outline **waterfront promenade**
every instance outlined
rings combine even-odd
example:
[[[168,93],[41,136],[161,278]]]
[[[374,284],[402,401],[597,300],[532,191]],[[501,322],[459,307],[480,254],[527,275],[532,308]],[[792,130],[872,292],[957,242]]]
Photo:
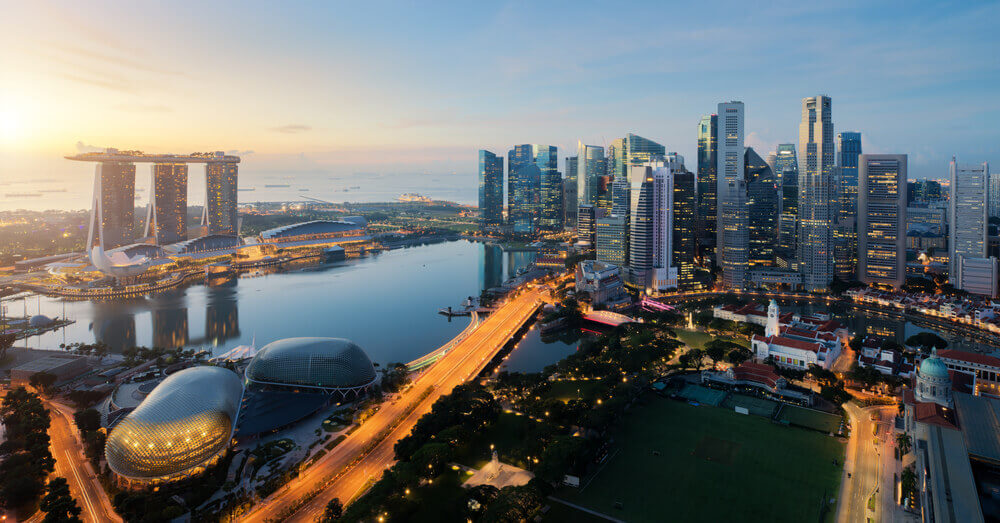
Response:
[[[244,521],[312,521],[321,515],[328,501],[336,497],[346,504],[360,495],[394,463],[394,444],[408,434],[419,418],[430,411],[434,402],[457,386],[475,377],[507,343],[512,335],[535,314],[541,303],[541,290],[529,289],[509,299],[436,363],[418,377],[407,390],[391,403],[384,403],[376,413],[329,453],[273,494],[255,505],[256,509],[240,518]]]

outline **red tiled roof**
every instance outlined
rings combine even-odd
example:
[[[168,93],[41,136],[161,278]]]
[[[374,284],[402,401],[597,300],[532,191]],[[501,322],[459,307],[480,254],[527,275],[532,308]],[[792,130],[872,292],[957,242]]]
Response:
[[[945,349],[937,352],[939,357],[944,358],[962,361],[975,364],[1000,367],[1000,358],[988,355],[951,349]]]
[[[769,365],[751,362],[745,362],[734,368],[734,377],[739,380],[750,381],[761,383],[773,389],[777,387],[777,380],[780,378]]]
[[[805,350],[817,353],[821,350],[822,346],[818,343],[799,340],[782,336],[771,336],[773,337],[763,339],[768,343],[801,350]]]
[[[942,427],[956,429],[957,427],[954,422],[954,417],[943,407],[935,403],[930,403],[916,402],[914,408],[914,418],[919,422],[941,426]]]

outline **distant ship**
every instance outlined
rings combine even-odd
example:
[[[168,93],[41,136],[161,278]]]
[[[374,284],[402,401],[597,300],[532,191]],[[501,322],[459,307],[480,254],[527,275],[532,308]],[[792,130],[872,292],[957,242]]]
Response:
[[[6,193],[5,196],[9,198],[25,198],[40,197],[43,195],[39,192],[32,192],[34,193],[27,192],[22,193]]]
[[[287,188],[291,186],[288,184],[267,184],[266,183],[265,188]]]
[[[44,193],[58,193],[67,192],[67,189],[63,188],[58,188],[60,189],[44,189],[39,191],[39,192]]]
[[[255,187],[251,187],[249,188],[239,188],[238,191],[242,192],[246,192],[255,191]]]
[[[310,190],[309,188],[301,188],[297,190],[301,192],[311,191]]]

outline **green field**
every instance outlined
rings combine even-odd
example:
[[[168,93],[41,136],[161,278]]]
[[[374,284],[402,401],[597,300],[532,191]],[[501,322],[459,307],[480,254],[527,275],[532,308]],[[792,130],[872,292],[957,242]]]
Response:
[[[729,521],[814,522],[820,520],[821,510],[826,506],[825,520],[832,520],[835,506],[827,503],[838,494],[842,467],[832,462],[843,463],[845,445],[839,440],[808,430],[777,425],[761,417],[741,415],[722,408],[694,407],[682,402],[657,399],[630,412],[616,438],[616,444],[609,458],[593,477],[584,478],[580,489],[565,487],[556,492],[556,496],[612,517],[628,521]]]
[[[786,405],[782,410],[779,419],[781,421],[786,421],[793,424],[815,429],[822,432],[831,433],[837,433],[841,423],[841,417],[833,414],[829,414],[809,409],[802,408],[790,405]]]
[[[596,380],[559,380],[550,382],[550,389],[543,394],[546,398],[553,398],[565,402],[574,399],[580,399],[589,400],[593,395],[595,390],[602,390],[607,388],[603,381],[594,379]]]
[[[778,404],[774,401],[741,394],[734,393],[729,395],[722,404],[722,407],[731,411],[735,412],[734,407],[738,406],[747,408],[750,414],[764,417],[769,419],[773,416]]]
[[[673,328],[674,332],[677,334],[677,338],[692,348],[703,348],[706,343],[716,338],[715,337],[702,331],[693,330],[682,328]],[[750,347],[750,343],[747,339],[731,337],[724,335],[719,337],[719,339],[733,342],[748,348]]]

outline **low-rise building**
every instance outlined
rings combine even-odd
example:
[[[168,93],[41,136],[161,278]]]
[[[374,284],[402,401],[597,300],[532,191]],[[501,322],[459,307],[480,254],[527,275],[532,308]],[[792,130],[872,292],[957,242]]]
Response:
[[[56,384],[79,375],[86,371],[89,367],[85,357],[59,353],[29,361],[10,370],[12,387],[22,386],[27,387],[33,375],[44,372],[56,376]]]
[[[937,351],[938,356],[948,369],[955,372],[959,372],[973,376],[973,395],[988,395],[1000,398],[1000,358],[988,355],[952,349]]]
[[[744,362],[738,366],[722,371],[704,370],[701,374],[702,383],[708,386],[725,388],[727,390],[743,390],[786,402],[802,405],[811,405],[814,397],[809,392],[791,389],[788,385],[787,380],[776,373],[770,365],[752,362]]]
[[[577,293],[585,292],[590,295],[592,305],[612,308],[631,302],[625,290],[620,268],[616,266],[594,260],[584,260],[577,265],[575,289]]]
[[[909,378],[913,376],[914,368],[913,362],[907,358],[898,350],[882,348],[882,339],[875,336],[866,336],[863,341],[857,357],[858,365],[864,368],[871,367],[885,375]]]
[[[817,365],[828,370],[840,354],[843,342],[847,335],[847,330],[842,325],[826,316],[800,318],[784,326],[780,324],[780,311],[775,300],[771,300],[768,310],[764,336],[754,335],[751,339],[752,349],[756,358],[762,361],[770,358],[778,365],[803,370],[808,369],[810,365]]]

